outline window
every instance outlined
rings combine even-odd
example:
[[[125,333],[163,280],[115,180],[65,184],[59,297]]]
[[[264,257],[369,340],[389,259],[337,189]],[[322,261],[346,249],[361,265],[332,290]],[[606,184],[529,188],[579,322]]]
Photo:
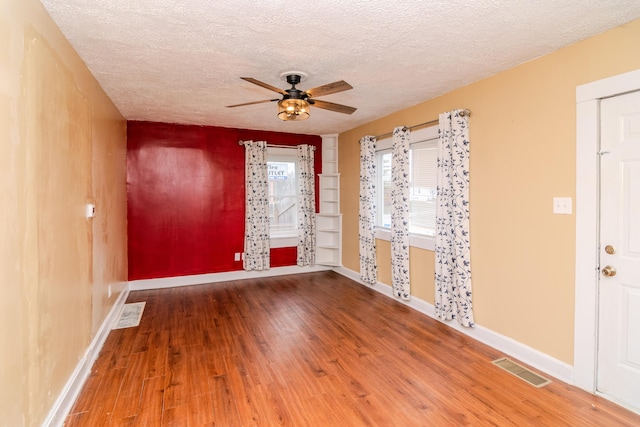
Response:
[[[437,140],[432,140],[413,144],[410,151],[410,232],[413,233],[431,236],[435,236],[436,199],[437,187]]]
[[[391,149],[376,151],[376,166],[377,176],[376,189],[377,193],[376,198],[377,200],[376,225],[383,228],[390,228],[391,224],[391,201],[392,179],[391,173],[392,163],[392,156]]]
[[[409,230],[412,236],[411,245],[429,249],[433,249],[433,238],[435,234],[435,224],[437,177],[437,136],[438,128],[436,126],[411,133],[410,156],[410,226]],[[377,213],[376,224],[379,228],[378,238],[388,239],[388,231],[391,225],[391,201],[392,179],[391,175],[392,159],[391,147],[393,139],[389,138],[378,142],[378,149],[376,153],[377,186]],[[426,238],[431,242],[427,243],[418,240]]]
[[[297,236],[297,196],[296,173],[297,153],[296,149],[269,148],[267,166],[268,170],[269,196],[270,234],[272,238]]]

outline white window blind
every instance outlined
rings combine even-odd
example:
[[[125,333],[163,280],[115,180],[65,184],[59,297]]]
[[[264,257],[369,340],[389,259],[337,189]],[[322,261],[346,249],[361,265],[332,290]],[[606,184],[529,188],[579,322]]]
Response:
[[[428,141],[411,145],[410,156],[410,232],[413,233],[431,236],[435,235],[436,198],[437,184],[437,146],[435,141]]]
[[[409,230],[411,234],[431,237],[435,236],[437,180],[437,132],[431,131],[429,137],[410,143],[410,226]],[[376,152],[377,190],[377,212],[376,225],[381,228],[386,229],[390,228],[391,222],[391,150],[387,141],[381,141],[378,145],[380,149]]]

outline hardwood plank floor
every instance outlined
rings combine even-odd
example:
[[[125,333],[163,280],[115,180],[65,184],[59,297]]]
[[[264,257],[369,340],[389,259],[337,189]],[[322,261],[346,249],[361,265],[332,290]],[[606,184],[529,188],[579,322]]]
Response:
[[[128,302],[147,301],[140,326],[111,332],[80,395],[66,421],[67,426],[501,426],[640,426],[640,416],[557,380],[539,390],[493,365],[491,361],[505,355],[405,306],[331,271],[299,275],[220,283],[161,290],[131,292]]]

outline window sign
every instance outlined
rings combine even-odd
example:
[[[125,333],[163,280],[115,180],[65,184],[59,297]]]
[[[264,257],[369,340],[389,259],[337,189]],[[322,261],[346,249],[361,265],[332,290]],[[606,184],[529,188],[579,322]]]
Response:
[[[288,179],[291,172],[291,163],[268,162],[268,179],[273,180],[284,180]]]

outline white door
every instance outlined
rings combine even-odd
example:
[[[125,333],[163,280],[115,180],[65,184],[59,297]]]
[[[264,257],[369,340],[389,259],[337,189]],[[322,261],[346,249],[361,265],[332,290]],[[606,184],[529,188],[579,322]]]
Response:
[[[600,203],[600,231],[599,254],[600,273],[599,290],[599,316],[597,378],[597,390],[613,400],[640,410],[640,91],[605,99],[601,103]]]

